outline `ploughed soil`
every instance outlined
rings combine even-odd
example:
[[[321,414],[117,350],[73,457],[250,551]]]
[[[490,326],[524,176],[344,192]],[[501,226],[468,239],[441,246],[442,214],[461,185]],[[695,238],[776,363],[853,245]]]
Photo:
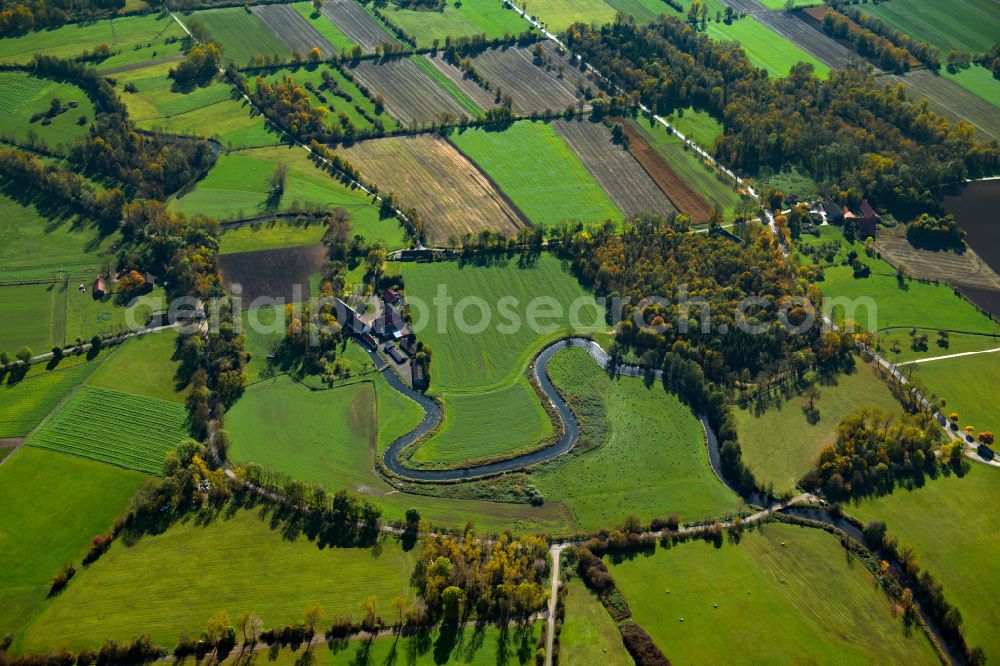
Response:
[[[626,122],[616,119],[621,123],[630,141],[629,151],[678,210],[689,218],[695,224],[708,222],[713,209],[708,201],[694,190],[639,133]]]
[[[327,260],[326,246],[318,245],[220,255],[218,259],[221,272],[227,289],[241,297],[243,308],[251,307],[254,300],[263,297],[282,299],[284,303],[300,302],[309,298],[309,276],[320,272]]]

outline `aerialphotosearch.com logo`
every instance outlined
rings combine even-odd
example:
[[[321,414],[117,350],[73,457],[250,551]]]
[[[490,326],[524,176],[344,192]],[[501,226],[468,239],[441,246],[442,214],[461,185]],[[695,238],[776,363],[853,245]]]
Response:
[[[629,318],[637,329],[657,334],[673,329],[679,333],[728,334],[733,328],[748,335],[761,335],[777,324],[790,335],[804,334],[818,325],[827,325],[834,312],[840,320],[857,322],[864,330],[877,330],[877,304],[870,296],[825,298],[819,313],[809,299],[799,296],[785,296],[775,299],[752,295],[739,301],[729,316],[715,317],[707,299],[691,295],[686,284],[679,286],[673,298],[649,296],[644,298],[579,296],[567,302],[549,294],[539,294],[527,299],[510,293],[491,300],[471,294],[456,298],[442,282],[429,299],[407,294],[402,305],[409,312],[409,321],[393,320],[392,325],[404,326],[417,335],[427,331],[444,334],[478,335],[490,330],[503,335],[514,335],[526,329],[535,335],[548,335],[563,329],[583,334],[611,330]],[[301,320],[305,317],[307,301],[310,342],[317,345],[320,337],[350,326],[356,317],[369,325],[386,312],[377,298],[357,291],[342,298],[330,296],[306,299],[307,286],[292,284],[287,297],[258,296],[247,303],[242,297],[242,287],[232,284],[232,298],[203,301],[189,297],[174,298],[164,310],[162,300],[148,295],[138,297],[129,305],[126,317],[129,327],[139,329],[147,322],[138,320],[140,313],[165,310],[168,322],[180,324],[182,331],[218,331],[223,314],[230,306],[246,314],[232,322],[239,332],[243,327],[258,335],[284,334],[291,317]]]

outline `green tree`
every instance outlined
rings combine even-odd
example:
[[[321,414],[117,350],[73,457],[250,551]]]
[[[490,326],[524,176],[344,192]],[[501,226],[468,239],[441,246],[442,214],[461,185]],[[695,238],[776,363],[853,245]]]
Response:
[[[441,597],[444,621],[452,624],[457,623],[460,615],[464,592],[459,588],[455,586],[449,586],[443,590]]]

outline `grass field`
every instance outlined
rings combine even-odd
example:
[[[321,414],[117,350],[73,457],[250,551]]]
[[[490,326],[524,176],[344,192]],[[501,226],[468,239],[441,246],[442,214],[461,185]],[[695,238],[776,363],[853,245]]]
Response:
[[[362,602],[369,594],[378,596],[380,613],[389,616],[391,599],[400,594],[411,600],[409,581],[415,554],[405,552],[394,540],[385,541],[378,550],[357,548],[321,548],[303,536],[288,536],[282,529],[273,529],[253,511],[241,510],[230,516],[220,514],[208,523],[191,518],[156,535],[146,536],[130,547],[117,540],[100,560],[78,574],[65,591],[49,604],[25,633],[24,644],[27,650],[47,650],[52,644],[75,648],[90,646],[108,637],[124,641],[144,630],[157,644],[174,645],[181,630],[197,636],[211,616],[224,609],[234,621],[244,611],[256,612],[267,626],[300,622],[307,606],[318,603],[329,617],[340,612],[360,616]],[[192,571],[199,572],[200,585],[189,585]]]
[[[407,666],[436,666],[466,664],[477,664],[503,666],[527,666],[534,663],[536,649],[540,634],[545,631],[545,622],[523,625],[512,625],[505,629],[492,625],[460,626],[454,630],[436,628],[427,632],[419,632],[398,636],[384,635],[370,639],[364,636],[318,648],[312,647],[310,654],[305,655],[305,648],[286,648],[267,655],[267,662],[273,666],[301,666],[306,663],[318,666],[367,666],[403,664]],[[221,662],[221,666],[240,666],[235,651],[230,658]]]
[[[658,549],[653,557],[637,557],[609,567],[633,612],[634,619],[650,633],[656,643],[677,663],[822,663],[855,664],[885,663],[934,664],[938,659],[924,633],[917,630],[908,631],[901,620],[891,612],[890,601],[861,563],[846,561],[845,552],[835,537],[816,529],[775,524],[743,536],[739,544],[724,543],[720,548],[700,539],[668,549]],[[766,628],[766,637],[750,627]]]
[[[31,133],[46,141],[52,149],[60,145],[66,146],[72,141],[86,134],[88,126],[94,120],[94,106],[83,90],[72,84],[33,76],[23,72],[2,72],[0,76],[0,111],[7,119],[3,131],[12,135],[19,141],[26,141]],[[50,125],[43,125],[41,120],[32,122],[31,117],[37,113],[46,114],[50,109],[50,102],[59,99],[63,111],[50,118]]]
[[[606,666],[634,666],[634,661],[625,648],[617,626],[597,597],[579,580],[573,580],[568,585],[568,591],[566,599],[566,612],[559,638],[559,655],[560,663],[573,664],[602,664]]]
[[[941,345],[937,329],[918,328],[916,332],[928,336],[927,350],[914,350],[909,328],[882,331],[878,337],[880,352],[886,359],[896,362],[903,362],[919,359],[930,358],[966,352],[1000,348],[1000,331],[990,335],[969,335],[957,333],[949,333],[947,347]],[[899,352],[894,351],[893,346],[894,341],[898,346]]]
[[[232,437],[231,458],[238,462],[255,462],[284,472],[304,481],[357,491],[372,480],[372,456],[357,456],[358,451],[374,450],[375,425],[375,395],[372,383],[365,381],[332,390],[311,392],[285,376],[267,380],[250,388],[227,415],[226,426]]]
[[[100,361],[80,363],[52,370],[10,384],[10,376],[4,377],[0,384],[0,438],[17,437],[24,437],[49,414],[71,390],[84,381],[99,365]]]
[[[309,220],[301,223],[284,220],[272,220],[267,222],[230,229],[223,234],[220,243],[220,254],[265,250],[317,244],[321,241],[328,227],[319,221]]]
[[[368,241],[381,241],[387,248],[399,248],[405,246],[403,229],[395,218],[381,219],[379,210],[364,193],[345,187],[330,175],[316,167],[301,149],[282,146],[229,153],[221,156],[215,166],[191,193],[173,203],[174,208],[186,213],[200,213],[222,217],[244,217],[273,211],[267,200],[268,186],[266,181],[279,163],[286,164],[288,171],[285,193],[275,208],[286,209],[301,205],[319,204],[328,209],[343,208],[351,215],[352,233],[363,235]]]
[[[65,564],[78,562],[88,550],[92,536],[107,533],[115,516],[125,509],[131,496],[147,477],[140,473],[116,468],[77,457],[23,446],[0,465],[0,566],[0,625],[5,633],[18,631],[44,603],[50,587],[50,579]]]
[[[54,339],[54,318],[61,304],[57,296],[60,285],[42,284],[40,285],[24,285],[0,287],[0,312],[4,313],[4,325],[0,333],[0,351],[6,351],[13,360],[14,353],[24,346],[29,347],[35,356],[50,351]]]
[[[361,107],[369,117],[379,120],[387,131],[395,130],[400,126],[387,112],[377,113],[372,101],[367,98],[355,84],[345,78],[337,68],[328,66],[294,67],[281,69],[262,77],[272,85],[289,77],[305,89],[314,106],[323,106],[330,111],[326,121],[331,125],[340,125],[339,114],[345,114],[352,124],[360,128],[372,128],[373,124],[366,119],[355,107]],[[329,73],[331,79],[337,83],[338,88],[352,98],[349,102],[344,98],[336,95],[325,87],[323,76],[324,71]],[[327,100],[322,101],[304,87],[308,83],[316,87]],[[249,80],[251,87],[255,87],[255,80]]]
[[[431,47],[436,39],[443,48],[446,37],[474,36],[484,34],[489,38],[502,37],[506,34],[517,35],[531,28],[530,24],[512,10],[507,8],[500,0],[465,0],[459,3],[449,2],[445,3],[441,11],[427,11],[403,9],[393,3],[380,10],[393,22],[399,26],[416,39],[418,48]]]
[[[922,283],[910,279],[901,288],[895,275],[882,274],[890,267],[885,262],[878,262],[870,278],[854,279],[852,268],[844,266],[831,267],[824,271],[825,280],[817,284],[826,298],[849,298],[857,305],[852,318],[868,330],[880,330],[885,328],[919,326],[936,329],[941,328],[971,332],[994,333],[999,325],[955,293],[952,288],[944,284]],[[832,309],[832,318],[840,322],[849,312],[840,304]],[[864,299],[870,299],[874,306],[866,308]]]
[[[829,74],[830,68],[813,56],[800,48],[792,42],[763,24],[752,16],[734,21],[729,25],[712,21],[707,22],[706,35],[720,41],[738,41],[752,63],[758,67],[766,69],[774,76],[786,76],[793,65],[799,62],[805,62],[813,65],[817,76],[824,79]]]
[[[601,25],[608,23],[612,23],[618,10],[610,3],[599,0],[539,0],[528,5],[528,13],[545,24],[546,28],[557,33],[563,31],[572,24],[579,21]]]
[[[777,493],[793,490],[800,479],[816,465],[820,448],[833,443],[836,437],[835,428],[844,416],[862,406],[876,406],[888,413],[901,416],[902,409],[883,380],[868,366],[859,361],[854,374],[836,376],[837,384],[832,386],[819,385],[820,398],[814,402],[821,416],[816,423],[810,423],[801,408],[805,400],[802,396],[791,396],[779,406],[769,408],[759,416],[755,414],[753,406],[735,410],[738,432],[744,460],[751,468],[759,482],[764,484],[773,483]]]
[[[107,44],[116,54],[96,64],[97,68],[103,70],[120,67],[181,54],[184,31],[169,15],[148,14],[144,15],[69,24],[57,28],[32,31],[20,36],[0,39],[0,62],[28,63],[35,53],[67,58],[79,56],[85,51],[92,51],[101,44]],[[172,38],[172,43],[165,42]]]
[[[92,222],[72,216],[65,216],[55,211],[50,212],[45,209],[46,202],[22,203],[0,193],[0,219],[18,220],[18,224],[0,225],[0,281],[51,278],[59,271],[69,272],[73,276],[82,276],[99,268],[104,254],[117,238],[117,234],[102,238]]]
[[[914,365],[915,375],[922,378],[927,387],[946,402],[945,413],[958,412],[960,416],[959,426],[973,425],[977,432],[982,431],[1000,432],[1000,413],[997,408],[997,387],[1000,383],[1000,352],[928,362]]]
[[[1000,534],[995,528],[992,511],[1000,485],[1000,471],[974,463],[969,473],[961,478],[952,475],[946,478],[929,479],[923,487],[912,490],[898,488],[890,495],[864,501],[845,510],[864,520],[881,520],[887,524],[889,534],[896,536],[901,544],[911,545],[917,552],[919,564],[943,584],[946,598],[960,609],[969,645],[982,647],[990,663],[1000,660],[1000,647],[995,638],[995,628],[1000,620],[1000,606],[995,602],[1000,594],[1000,578],[992,574],[993,559],[1000,548]]]
[[[357,44],[335,26],[331,21],[321,14],[315,11],[311,2],[294,2],[291,6],[307,21],[340,53],[350,52]]]
[[[142,298],[129,304],[123,304],[111,293],[99,299],[94,299],[89,283],[84,283],[87,288],[82,291],[78,288],[79,280],[66,285],[64,298],[66,304],[65,327],[65,340],[70,344],[79,337],[88,342],[94,335],[109,336],[116,335],[143,327],[153,313],[167,310],[163,287],[156,287]]]
[[[178,335],[175,331],[167,331],[152,333],[131,339],[118,348],[87,381],[89,386],[121,391],[176,403],[185,403],[187,391],[178,389],[175,379],[178,363],[172,360],[176,350]]]
[[[724,219],[731,220],[735,217],[735,209],[740,201],[739,195],[728,182],[720,181],[685,145],[681,140],[658,123],[652,126],[645,120],[629,121],[642,135],[656,152],[660,154],[685,182],[712,205],[717,205],[722,208]],[[703,148],[711,152],[712,144],[705,144]],[[703,128],[708,123],[700,123]]]
[[[177,88],[173,79],[169,77],[169,72],[177,63],[161,63],[124,72],[115,76],[120,85],[122,97],[128,107],[130,118],[139,121],[172,117],[231,98],[233,89],[222,79],[214,79],[205,85],[188,88]],[[128,92],[123,89],[129,84],[135,88],[135,92]]]
[[[511,454],[516,451],[535,448],[556,431],[539,399],[527,379],[520,379],[509,386],[485,393],[450,394],[446,395],[446,416],[438,432],[414,452],[413,460],[422,463],[456,463],[474,458]]]
[[[185,23],[192,20],[200,22],[208,31],[221,48],[225,57],[234,61],[240,66],[247,65],[257,55],[269,56],[277,54],[283,61],[291,56],[289,49],[283,44],[255,17],[242,6],[201,11],[185,15],[182,19]]]
[[[967,90],[989,102],[994,106],[1000,108],[1000,82],[992,75],[992,71],[982,66],[973,65],[966,69],[959,70],[953,74],[943,68],[942,75],[950,79]]]
[[[411,308],[415,299],[421,299],[428,309],[426,321],[421,322],[418,310],[414,309],[414,329],[418,337],[433,348],[432,387],[440,392],[481,392],[509,386],[521,375],[532,355],[548,340],[556,339],[573,329],[589,328],[595,324],[598,330],[605,330],[603,311],[599,313],[594,301],[570,273],[563,269],[559,261],[548,254],[541,254],[533,266],[521,269],[514,258],[507,264],[490,266],[460,265],[452,262],[427,264],[404,264],[402,271]],[[456,304],[468,297],[484,299],[490,312],[488,325],[479,333],[461,331],[456,323],[459,318],[473,325],[481,321],[479,308],[471,307],[459,312],[457,307],[436,309],[432,304],[440,289]],[[535,298],[554,299],[562,313],[560,317],[535,319],[536,326],[529,325],[528,306]],[[518,299],[509,310],[521,325],[510,325],[513,321],[500,301],[504,298]],[[570,308],[574,302],[581,304],[577,320],[582,326],[571,327]]]
[[[181,405],[157,399],[86,386],[78,391],[29,438],[27,443],[33,446],[76,455],[125,468],[156,474],[161,473],[165,454],[188,436],[186,425],[187,410]]]
[[[693,109],[689,107],[666,117],[667,121],[687,137],[710,152],[714,145],[715,139],[724,133],[723,124],[706,112]]]
[[[589,174],[580,159],[550,125],[540,122],[520,121],[501,132],[474,129],[453,133],[450,138],[460,150],[483,169],[532,222],[544,227],[568,220],[578,220],[586,222],[622,221],[622,214]],[[523,168],[523,160],[526,155],[531,155],[532,169]],[[545,178],[538,178],[539,173],[546,174]]]
[[[917,39],[932,44],[945,53],[953,49],[964,52],[977,54],[984,52],[1000,38],[996,27],[1000,22],[1000,6],[992,0],[959,0],[942,4],[925,2],[921,0],[895,0],[886,3],[870,4],[863,8],[864,13],[880,18],[892,27]]]
[[[630,513],[646,521],[676,513],[689,522],[737,512],[741,500],[720,482],[711,471],[703,429],[688,407],[657,384],[647,388],[640,378],[609,379],[583,349],[570,349],[556,354],[549,366],[550,377],[567,398],[582,423],[581,446],[597,446],[588,451],[571,453],[542,466],[531,476],[548,501],[560,501],[570,508],[578,529],[587,531],[621,523]]]

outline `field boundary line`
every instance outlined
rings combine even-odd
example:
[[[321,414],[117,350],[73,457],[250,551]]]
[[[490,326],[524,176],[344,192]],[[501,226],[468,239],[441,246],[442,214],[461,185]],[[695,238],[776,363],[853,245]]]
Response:
[[[957,358],[984,354],[1000,352],[1000,347],[991,349],[958,353],[947,355],[918,359],[896,363],[897,366],[904,366]]]

